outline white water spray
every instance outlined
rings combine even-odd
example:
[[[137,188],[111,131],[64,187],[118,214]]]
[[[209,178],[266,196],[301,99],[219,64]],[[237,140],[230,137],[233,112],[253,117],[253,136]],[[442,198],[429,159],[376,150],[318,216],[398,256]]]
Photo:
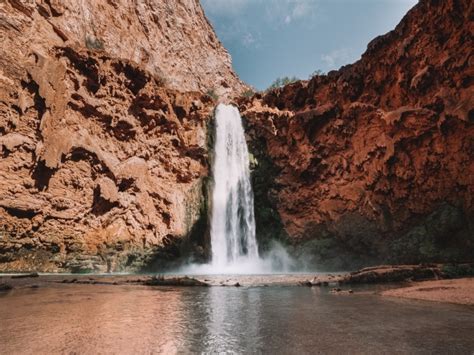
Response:
[[[238,109],[232,106],[220,104],[216,109],[215,116],[216,129],[213,171],[214,185],[212,199],[211,239],[212,253],[212,265],[218,269],[225,269],[233,265],[257,261],[259,258],[255,232],[254,202],[252,187],[250,182],[249,155],[241,119]]]
[[[203,265],[193,264],[188,265],[181,269],[182,273],[201,274],[264,274],[278,272],[286,272],[295,264],[284,248],[275,243],[273,247],[269,250],[266,257],[259,257],[256,233],[254,210],[254,198],[250,179],[249,154],[245,138],[241,117],[237,108],[229,105],[219,104],[215,111],[215,126],[216,124],[213,168],[212,172],[214,181],[212,195],[211,236],[211,263]]]

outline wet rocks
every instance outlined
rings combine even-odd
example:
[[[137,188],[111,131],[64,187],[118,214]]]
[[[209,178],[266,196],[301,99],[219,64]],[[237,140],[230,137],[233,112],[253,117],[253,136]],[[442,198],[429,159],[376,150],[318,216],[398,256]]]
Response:
[[[406,282],[429,280],[435,280],[447,278],[463,277],[471,275],[474,275],[474,269],[473,264],[421,264],[419,265],[386,265],[364,268],[339,278],[338,282],[344,284],[360,284],[383,283]],[[449,270],[464,270],[456,274],[450,274]]]
[[[74,273],[82,273],[84,274],[96,272],[105,272],[103,259],[100,256],[76,254],[67,260],[64,265],[64,268]]]
[[[351,289],[346,290],[339,288],[332,288],[330,292],[331,294],[342,295],[347,295],[352,294],[355,292]]]
[[[36,272],[32,272],[34,273],[25,274],[15,275],[11,276],[12,279],[16,279],[31,278],[35,278],[39,277],[39,274]]]
[[[395,282],[416,280],[438,278],[438,267],[427,267],[418,265],[412,266],[403,266],[391,266],[383,267],[365,268],[359,271],[352,273],[343,281],[347,283],[376,283]]]
[[[0,283],[0,292],[4,292],[9,291],[13,289],[13,286],[10,285],[5,283]]]
[[[192,287],[196,286],[201,287],[206,287],[210,285],[206,283],[186,276],[182,277],[171,277],[167,278],[163,276],[155,276],[151,278],[144,281],[143,284],[149,286],[177,286]]]
[[[72,278],[74,279],[65,279],[60,282],[62,283],[75,283],[79,280],[76,278]]]
[[[333,275],[329,274],[322,274],[314,277],[311,281],[307,280],[299,282],[299,285],[311,287],[315,286],[326,287],[333,287],[332,291],[340,293],[341,285],[354,284],[378,284],[389,283],[412,282],[467,277],[474,276],[474,264],[470,263],[461,263],[459,264],[429,264],[407,265],[381,265],[372,267],[368,267],[349,273]]]

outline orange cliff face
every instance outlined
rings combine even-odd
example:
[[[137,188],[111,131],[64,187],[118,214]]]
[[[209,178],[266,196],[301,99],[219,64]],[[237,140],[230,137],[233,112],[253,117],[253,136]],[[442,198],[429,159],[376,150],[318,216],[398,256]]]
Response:
[[[257,231],[262,241],[276,235],[290,243],[303,245],[296,251],[319,264],[342,268],[379,262],[458,261],[472,259],[474,252],[474,153],[473,25],[473,1],[445,1],[423,0],[408,13],[395,30],[373,40],[360,60],[339,70],[241,101],[240,108],[245,119],[252,150],[257,160],[254,175],[257,209],[257,226],[274,225],[278,228]]]
[[[184,240],[188,240],[199,253],[204,254],[206,221],[206,179],[208,175],[208,125],[214,103],[205,93],[210,90],[223,97],[242,91],[244,86],[232,71],[230,57],[220,43],[204,15],[198,1],[145,1],[138,4],[130,0],[97,1],[28,1],[8,0],[0,3],[0,156],[0,271],[30,270],[49,271],[110,271],[128,269],[136,270],[156,261],[177,258]]]
[[[201,258],[206,258],[210,119],[215,102],[205,93],[212,91],[224,100],[239,95],[246,87],[232,71],[230,58],[209,25],[197,0],[147,1],[136,4],[129,0],[91,1],[30,1],[6,0],[0,6],[0,271],[103,271],[138,270],[179,258],[188,249]],[[473,6],[469,0],[423,1],[411,10],[395,30],[372,41],[358,63],[240,102],[252,154],[257,226],[260,247],[265,249],[273,238],[293,244],[295,253],[313,263],[341,269],[377,262],[465,261],[474,255],[473,197],[474,183],[474,149],[472,25]]]
[[[10,71],[16,70],[15,75],[20,75],[25,66],[25,62],[34,52],[48,57],[53,47],[67,47],[88,49],[92,51],[107,53],[110,57],[131,61],[162,81],[169,87],[181,91],[201,91],[214,90],[218,95],[222,96],[232,91],[238,93],[245,87],[232,70],[230,56],[220,42],[206,18],[198,0],[163,0],[159,1],[147,0],[138,2],[130,0],[117,0],[101,1],[87,0],[79,2],[71,0],[33,0],[29,1],[17,0],[6,0],[0,6],[0,13],[2,17],[2,69]]]

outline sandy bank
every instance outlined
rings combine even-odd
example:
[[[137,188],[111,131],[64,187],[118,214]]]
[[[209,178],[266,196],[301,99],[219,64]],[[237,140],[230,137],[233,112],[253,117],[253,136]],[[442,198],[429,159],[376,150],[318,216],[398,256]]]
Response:
[[[442,302],[453,303],[467,305],[474,305],[474,278],[460,278],[462,279],[426,281],[422,282],[417,282],[407,287],[392,289],[381,292],[381,295],[385,296],[424,300]]]

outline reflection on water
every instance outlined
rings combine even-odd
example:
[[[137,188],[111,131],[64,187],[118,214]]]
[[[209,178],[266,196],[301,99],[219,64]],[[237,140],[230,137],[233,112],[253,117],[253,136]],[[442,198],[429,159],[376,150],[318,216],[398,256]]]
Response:
[[[423,302],[386,299],[371,295],[334,296],[315,288],[288,287],[229,288],[225,287],[197,288],[166,288],[154,289],[142,287],[75,285],[64,285],[52,288],[16,290],[6,294],[0,294],[0,353],[164,353],[219,352],[312,353],[442,353],[471,354],[474,350],[474,309],[470,307]]]
[[[258,292],[240,292],[234,289],[226,290],[218,287],[209,288],[209,301],[208,306],[211,305],[210,310],[210,318],[207,326],[208,332],[204,344],[204,349],[215,349],[219,351],[234,351],[237,349],[254,349],[258,348],[260,341],[260,311],[261,307],[260,300],[261,294]]]

